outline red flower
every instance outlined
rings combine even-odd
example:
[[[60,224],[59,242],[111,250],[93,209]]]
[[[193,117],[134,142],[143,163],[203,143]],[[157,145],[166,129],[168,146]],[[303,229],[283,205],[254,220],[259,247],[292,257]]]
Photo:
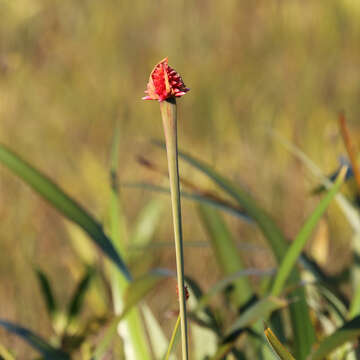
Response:
[[[157,64],[153,70],[150,75],[149,81],[147,85],[147,90],[144,92],[148,95],[142,98],[145,100],[157,100],[160,102],[173,97],[179,97],[183,95],[191,89],[186,87],[180,75],[172,68],[168,64],[168,58],[165,58]]]

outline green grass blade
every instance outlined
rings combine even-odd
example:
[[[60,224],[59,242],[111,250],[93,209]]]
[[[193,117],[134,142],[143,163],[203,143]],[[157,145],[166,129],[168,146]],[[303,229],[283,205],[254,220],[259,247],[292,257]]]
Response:
[[[67,315],[69,323],[78,316],[82,309],[84,301],[85,296],[88,289],[89,289],[90,283],[95,273],[94,269],[89,267],[85,274],[80,280],[78,284],[68,305]]]
[[[218,186],[235,200],[246,212],[248,216],[256,222],[263,233],[269,244],[278,263],[280,263],[285,255],[288,247],[287,242],[283,234],[272,219],[265,210],[258,206],[255,200],[244,190],[235,185],[230,181],[222,176],[206,164],[183,152],[179,152],[180,157],[188,163],[206,175],[215,182]],[[305,360],[310,351],[315,339],[315,333],[314,328],[311,322],[309,311],[306,301],[304,288],[298,288],[293,294],[297,297],[298,301],[290,304],[290,314],[295,342],[295,353],[298,360]],[[300,283],[300,277],[295,268],[290,275],[291,283],[296,284]],[[163,143],[156,142],[157,145],[164,147]]]
[[[226,203],[205,195],[194,192],[181,191],[181,197],[190,200],[194,201],[198,203],[211,206],[218,209],[229,213],[250,223],[254,221],[242,210],[235,206],[230,206],[230,204]],[[161,186],[155,185],[148,183],[141,182],[137,183],[125,183],[121,185],[129,188],[137,188],[152,191],[159,193],[166,194],[170,194],[169,188]]]
[[[112,340],[116,334],[119,323],[130,315],[131,310],[157,285],[163,280],[169,277],[174,277],[173,273],[164,269],[157,269],[159,270],[154,270],[146,274],[140,278],[132,281],[125,290],[123,298],[124,301],[121,314],[117,315],[111,322],[102,340],[98,345],[94,353],[93,358],[95,360],[101,360],[108,349]]]
[[[151,346],[155,359],[161,359],[166,351],[167,350],[169,341],[163,331],[158,321],[149,307],[145,304],[141,306],[141,311],[143,315],[146,328],[147,328],[147,332]]]
[[[348,342],[356,342],[360,335],[360,316],[357,316],[337,330],[331,335],[322,340],[310,356],[310,360],[320,360],[324,359],[339,347],[343,345]]]
[[[225,337],[225,342],[227,342],[235,336],[241,330],[249,327],[254,324],[259,320],[268,319],[272,312],[285,307],[289,304],[286,300],[270,296],[259,300],[252,305],[241,314],[240,315],[231,326],[227,333]]]
[[[149,272],[143,276],[137,279],[130,283],[126,290],[124,294],[124,304],[123,315],[133,306],[137,304],[141,300],[161,281],[167,278],[176,276],[173,272],[166,269],[156,269]]]
[[[24,340],[36,350],[43,356],[45,360],[70,360],[70,356],[59,349],[54,348],[39,336],[35,334],[31,331],[25,328],[13,323],[4,320],[0,320],[0,326],[6,330],[16,335]]]
[[[164,358],[164,360],[169,360],[172,352],[176,345],[179,341],[180,337],[180,324],[181,320],[180,315],[179,315],[175,324],[172,334],[169,344],[167,352]]]
[[[291,354],[281,343],[276,336],[269,327],[265,327],[264,333],[272,349],[277,356],[279,360],[295,360],[295,359]]]
[[[118,128],[115,128],[111,154],[111,182],[110,205],[110,222],[111,240],[115,248],[122,257],[126,259],[127,231],[125,217],[122,209],[118,185],[119,181],[118,176],[119,152],[120,135]],[[133,357],[136,360],[147,360],[151,358],[149,349],[145,334],[143,323],[138,308],[134,306],[129,312],[125,320],[118,328],[118,332],[123,341],[125,357],[129,358]],[[129,282],[122,274],[118,272],[116,268],[113,264],[109,264],[109,271],[111,282],[111,288],[115,313],[118,315],[122,312],[124,304],[123,296]]]
[[[209,207],[199,205],[199,213],[205,227],[209,235],[214,254],[221,269],[225,275],[228,275],[241,270],[244,269],[243,263],[239,254],[238,249],[226,224],[217,211]],[[249,281],[247,277],[241,277],[234,281],[234,291],[233,296],[237,307],[243,305],[250,300],[253,295],[253,292]]]
[[[93,240],[104,253],[117,265],[119,269],[128,280],[132,278],[125,264],[106,235],[104,233],[101,225],[94,220],[84,209],[66,194],[53,182],[46,176],[26,162],[13,152],[8,149],[3,145],[0,145],[0,162],[23,180],[67,218],[80,226]]]
[[[51,319],[53,320],[57,313],[58,309],[55,298],[53,294],[50,282],[46,274],[39,268],[35,268],[35,272],[39,285],[42,294],[46,307],[48,313]]]
[[[194,310],[196,312],[201,310],[209,304],[213,296],[223,291],[232,284],[238,279],[242,277],[257,276],[272,276],[275,274],[275,270],[268,270],[248,269],[244,269],[246,270],[241,270],[224,277],[213,285],[209,290],[198,299],[198,303]]]
[[[279,296],[294,266],[313,230],[333,199],[343,183],[346,172],[346,168],[343,168],[340,173],[334,185],[324,198],[319,203],[311,215],[305,223],[288,250],[283,260],[280,265],[279,269],[275,278],[271,293],[274,296]]]
[[[149,244],[149,243],[153,237],[156,230],[161,220],[161,215],[163,211],[163,204],[157,198],[148,202],[141,211],[137,218],[135,223],[131,234],[130,241],[131,246],[138,248],[142,248]]]
[[[5,360],[15,360],[15,358],[1,343],[0,345],[0,359]]]

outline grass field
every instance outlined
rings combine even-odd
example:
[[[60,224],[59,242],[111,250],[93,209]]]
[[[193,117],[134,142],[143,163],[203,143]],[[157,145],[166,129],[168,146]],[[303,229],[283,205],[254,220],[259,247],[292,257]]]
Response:
[[[158,103],[141,101],[152,67],[166,55],[191,91],[178,101],[179,148],[209,165],[225,178],[238,186],[245,195],[238,197],[204,170],[203,165],[180,160],[180,170],[184,191],[203,196],[207,204],[184,198],[182,202],[185,274],[198,283],[205,295],[220,279],[228,281],[209,301],[213,317],[206,318],[192,287],[190,297],[190,359],[271,359],[262,329],[264,320],[297,360],[305,360],[312,349],[312,360],[326,357],[314,354],[316,345],[353,319],[351,335],[329,359],[360,359],[352,347],[360,333],[360,294],[357,287],[358,263],[359,209],[354,201],[358,191],[354,179],[345,182],[339,193],[345,196],[346,212],[337,199],[326,205],[323,215],[313,223],[300,250],[314,261],[326,276],[320,280],[300,261],[288,270],[286,283],[278,294],[274,289],[276,270],[305,222],[330,193],[314,195],[310,192],[323,181],[304,160],[304,155],[318,166],[322,175],[327,175],[339,168],[339,157],[349,158],[338,123],[339,111],[345,111],[350,136],[356,151],[360,137],[360,42],[360,5],[356,0],[282,1],[186,1],[0,0],[0,142],[47,176],[98,221],[136,279],[158,268],[170,270],[172,275],[154,272],[140,291],[143,301],[130,311],[120,336],[114,336],[104,355],[95,359],[162,359],[175,325],[178,309],[170,196],[152,190],[157,186],[168,187],[166,152],[152,141],[164,138]],[[90,359],[101,343],[112,319],[126,304],[127,281],[117,272],[87,234],[36,193],[3,164],[0,173],[0,318],[23,326],[46,339],[52,346],[70,352],[73,359]],[[13,333],[0,329],[0,359],[35,359],[38,353]],[[35,269],[40,269],[50,280],[57,306],[52,311],[45,291]],[[79,308],[71,318],[69,301],[78,285],[87,275]],[[292,310],[301,304],[309,320],[293,319]],[[278,237],[267,231],[263,211],[281,233]],[[240,316],[251,307],[250,300],[259,305],[250,321]],[[330,295],[315,285],[300,286],[300,279],[324,285]],[[226,204],[216,210],[207,203],[215,197]],[[227,278],[243,269],[250,269],[251,276]],[[77,348],[72,342],[79,333],[86,339]],[[111,169],[120,187],[111,187]],[[239,318],[246,326],[232,327]],[[259,339],[243,327],[261,335]],[[238,215],[243,210],[250,220]],[[252,194],[250,206],[245,194]],[[175,353],[180,360],[180,345]],[[145,320],[147,333],[141,328]],[[56,356],[41,354],[46,359]]]

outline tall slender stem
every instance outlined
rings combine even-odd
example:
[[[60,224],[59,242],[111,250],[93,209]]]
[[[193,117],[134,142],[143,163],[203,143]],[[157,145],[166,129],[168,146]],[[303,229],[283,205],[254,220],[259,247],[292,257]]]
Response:
[[[188,360],[188,342],[187,331],[186,308],[186,300],[184,284],[184,264],[181,215],[180,190],[179,180],[178,159],[177,136],[177,124],[176,103],[175,99],[171,98],[168,100],[160,102],[160,106],[163,123],[167,153],[171,195],[173,218],[174,231],[176,255],[177,277],[179,298],[181,323],[182,353],[182,360]]]

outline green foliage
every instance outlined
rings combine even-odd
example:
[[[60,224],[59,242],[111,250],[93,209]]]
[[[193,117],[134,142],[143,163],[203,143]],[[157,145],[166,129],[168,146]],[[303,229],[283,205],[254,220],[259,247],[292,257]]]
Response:
[[[268,341],[274,352],[278,357],[281,360],[295,360],[293,356],[288,351],[281,343],[276,336],[269,327],[265,327],[265,335]]]
[[[123,261],[108,238],[104,233],[101,225],[96,222],[85,210],[66,194],[53,182],[39,171],[23,160],[17,155],[3,145],[0,145],[0,162],[7,166],[11,171],[22,179],[40,195],[44,198],[67,218],[80,226],[119,268],[126,278],[131,279],[130,275]]]
[[[313,352],[310,357],[311,360],[320,360],[325,358],[331,354],[334,350],[349,342],[355,342],[358,340],[360,333],[360,317],[356,317],[350,321],[345,323],[342,327],[338,329],[332,334],[321,341],[315,348]]]
[[[209,234],[209,238],[211,241],[213,252],[220,267],[224,275],[228,275],[237,271],[241,271],[244,267],[241,258],[238,253],[236,245],[229,230],[227,228],[221,216],[214,210],[209,207],[200,206],[199,210],[203,223]],[[253,292],[247,277],[242,277],[234,282],[234,297],[236,298],[235,302],[239,307],[245,304],[253,297]]]
[[[294,266],[313,230],[316,225],[328,207],[343,183],[347,169],[344,167],[339,175],[334,186],[321,201],[305,223],[289,248],[284,258],[281,263],[271,291],[272,295],[276,296],[280,295],[282,289]]]
[[[154,172],[143,173],[133,160],[140,152],[161,165],[164,158],[141,140],[161,135],[157,105],[141,103],[148,67],[166,54],[192,91],[180,101],[181,121],[179,125],[182,146],[222,170],[216,171],[199,161],[180,169],[184,180],[191,179],[197,188],[182,186],[184,213],[185,267],[190,295],[191,359],[202,360],[194,350],[200,346],[210,349],[205,360],[269,359],[263,350],[268,347],[262,333],[262,319],[270,324],[264,332],[275,352],[274,357],[304,359],[359,359],[357,348],[360,304],[359,267],[359,212],[354,185],[349,181],[334,198],[341,210],[330,204],[323,219],[326,235],[315,225],[324,208],[317,215],[308,210],[324,204],[325,190],[319,200],[309,192],[319,184],[326,190],[333,186],[323,175],[332,173],[345,150],[336,129],[337,106],[347,109],[354,143],[358,143],[359,93],[360,74],[356,69],[360,34],[360,8],[357,0],[283,1],[166,2],[28,0],[0,2],[0,44],[0,142],[9,145],[0,149],[0,161],[24,180],[73,224],[57,220],[45,202],[39,201],[1,167],[0,172],[1,263],[0,270],[1,316],[13,316],[7,327],[43,352],[41,357],[56,359],[59,349],[75,359],[88,360],[102,347],[105,331],[114,326],[100,357],[133,360],[124,350],[125,345],[136,353],[137,359],[164,359],[175,320],[177,304],[172,285],[165,282],[161,288],[149,269],[157,266],[173,269],[168,198],[157,196],[169,190]],[[1,338],[0,357],[9,360],[30,358],[28,346],[6,337]],[[274,129],[306,151],[323,168],[318,170],[306,155],[290,143],[294,159],[269,137],[263,126]],[[106,157],[116,121],[119,125],[114,138],[110,187]],[[125,304],[125,293],[131,305],[120,324],[128,326],[118,337],[116,330]],[[9,147],[43,169],[52,181],[14,154]],[[42,298],[35,296],[32,267],[34,263]],[[202,334],[211,333],[211,343],[202,345],[194,327]],[[68,249],[69,236],[88,257]],[[191,203],[195,201],[205,215],[197,217]],[[97,270],[87,281],[87,264]],[[295,236],[304,219],[313,220]],[[321,262],[312,245],[320,244]],[[279,267],[274,284],[274,270],[266,271],[262,268]],[[172,359],[177,358],[176,340],[172,347]],[[75,308],[71,322],[69,316],[72,300]],[[119,187],[126,182],[138,190]],[[203,167],[207,172],[199,174],[193,170]],[[265,244],[257,237],[261,229]],[[98,257],[97,246],[106,256]],[[208,196],[215,189],[219,197]],[[34,333],[45,334],[45,341]],[[280,295],[269,299],[270,292]]]
[[[57,349],[53,347],[40,337],[31,331],[23,327],[13,323],[4,320],[0,320],[0,326],[10,332],[15,334],[23,339],[31,345],[35,349],[47,360],[68,360],[70,359],[69,355],[64,352],[60,349]]]

